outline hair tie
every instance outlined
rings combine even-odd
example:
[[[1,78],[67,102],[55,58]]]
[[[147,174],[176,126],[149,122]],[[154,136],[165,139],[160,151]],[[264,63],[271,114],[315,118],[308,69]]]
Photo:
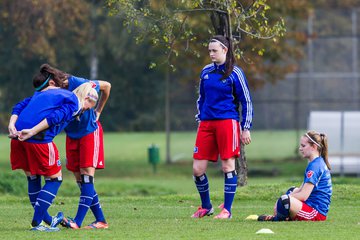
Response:
[[[316,145],[321,148],[321,145],[319,144],[314,140],[306,133],[305,136],[309,139]]]
[[[88,93],[87,96],[89,99],[95,102],[97,102],[98,98],[94,95],[90,93]]]
[[[220,43],[220,46],[221,44],[224,48],[228,49],[228,48],[225,44],[218,40],[214,38],[209,41],[211,42],[216,42]]]
[[[42,89],[49,81],[51,77],[51,74],[49,74],[49,75],[42,85],[40,85],[40,86],[35,88],[36,91],[38,91]]]

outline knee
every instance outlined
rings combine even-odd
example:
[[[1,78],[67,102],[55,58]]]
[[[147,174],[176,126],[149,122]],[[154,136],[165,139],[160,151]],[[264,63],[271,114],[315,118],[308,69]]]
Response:
[[[231,172],[235,170],[235,159],[233,158],[229,158],[231,159],[223,160],[222,163],[222,171],[225,173]]]
[[[205,166],[202,164],[195,164],[194,162],[193,167],[193,175],[195,176],[199,176],[203,175],[206,171],[206,166]]]
[[[235,166],[232,164],[223,164],[222,167],[222,171],[225,173],[231,172],[235,171]]]
[[[194,165],[193,170],[193,175],[196,176],[200,176],[204,174],[206,170],[200,167],[195,167]]]

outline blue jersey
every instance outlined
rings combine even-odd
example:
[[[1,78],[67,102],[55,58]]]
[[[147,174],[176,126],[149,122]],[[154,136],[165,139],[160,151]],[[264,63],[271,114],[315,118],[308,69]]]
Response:
[[[15,124],[16,129],[20,131],[24,129],[30,129],[39,123],[44,119],[48,121],[49,128],[26,140],[27,142],[38,143],[47,143],[52,142],[53,138],[64,128],[79,111],[79,101],[75,94],[63,89],[51,89],[41,92],[35,92],[33,96],[25,99],[14,106],[12,113],[19,116]]]
[[[201,73],[200,78],[199,97],[197,101],[198,114],[196,115],[197,121],[206,120],[211,120],[232,119],[240,121],[240,117],[239,108],[241,103],[241,116],[242,114],[241,125],[241,129],[250,129],[252,124],[253,108],[247,81],[242,69],[237,66],[235,66],[230,76],[224,79],[220,80],[226,70],[224,65],[217,66],[214,62],[204,67]]]
[[[308,205],[312,207],[325,216],[327,216],[328,211],[331,200],[332,192],[332,187],[331,176],[330,172],[325,163],[322,157],[318,157],[309,163],[305,171],[304,179],[304,183],[311,183],[315,186],[308,198],[305,202]]]
[[[75,119],[69,123],[67,127],[66,126],[65,131],[67,135],[68,136],[73,139],[77,139],[81,138],[86,135],[95,131],[98,127],[97,123],[96,122],[96,115],[95,111],[92,107],[91,109],[87,110],[81,115],[80,120]],[[91,81],[87,79],[76,77],[71,75],[68,79],[69,83],[68,90],[72,91],[82,84],[85,83],[90,82],[93,84],[93,88],[98,92],[100,91],[100,86],[99,81]]]

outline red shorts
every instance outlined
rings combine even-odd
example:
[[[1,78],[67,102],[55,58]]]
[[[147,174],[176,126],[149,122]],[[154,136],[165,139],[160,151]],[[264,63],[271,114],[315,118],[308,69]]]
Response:
[[[302,204],[302,208],[297,214],[293,220],[296,221],[324,221],[326,220],[326,216],[325,216],[320,213],[315,209],[311,207],[303,202]]]
[[[193,158],[199,160],[204,160],[217,161],[220,153],[220,159],[225,160],[234,157],[240,157],[240,149],[239,145],[240,139],[240,131],[239,122],[230,118],[225,120],[221,120],[201,121],[198,128],[197,136],[195,145],[194,150]]]
[[[97,169],[103,169],[105,166],[104,158],[103,137],[103,131],[100,122],[97,122],[98,126],[95,132],[90,133],[83,137],[79,139],[72,139],[67,136],[66,139],[66,168],[70,171],[75,172],[79,172],[80,168],[84,168],[93,167]]]
[[[12,139],[11,142],[11,147],[10,158],[12,170],[21,169],[25,171],[29,172],[33,175],[51,176],[61,171],[61,162],[59,158],[58,150],[56,146],[53,142],[41,144],[37,143],[22,142],[18,140]]]

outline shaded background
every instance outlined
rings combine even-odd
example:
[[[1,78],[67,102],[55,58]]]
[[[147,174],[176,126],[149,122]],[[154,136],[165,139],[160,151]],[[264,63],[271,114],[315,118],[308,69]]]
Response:
[[[21,99],[33,93],[31,79],[41,64],[47,62],[65,71],[78,76],[109,81],[112,85],[111,95],[101,117],[105,131],[164,131],[165,82],[163,65],[153,69],[148,68],[152,61],[161,61],[161,49],[153,48],[147,41],[136,44],[131,31],[124,27],[121,16],[109,17],[103,1],[68,0],[64,1],[1,0],[0,8],[0,130],[5,133],[12,106]],[[275,15],[280,15],[286,20],[287,32],[282,44],[270,46],[261,59],[261,65],[256,62],[257,55],[247,57],[255,59],[254,63],[238,61],[247,75],[251,89],[255,112],[253,130],[305,129],[310,110],[336,110],[347,111],[360,109],[359,56],[360,10],[356,1],[319,1],[301,1],[303,8],[298,9],[287,1],[268,1]],[[170,73],[171,130],[176,131],[196,131],[195,121],[198,78],[199,73],[204,64],[208,62],[207,51],[205,46],[199,59],[185,55],[176,60],[177,71]],[[257,40],[244,38],[243,43],[245,48],[265,40]],[[290,68],[280,69],[285,63],[291,63]],[[200,31],[206,31],[205,25],[199,25]],[[282,52],[287,59],[279,58]]]

